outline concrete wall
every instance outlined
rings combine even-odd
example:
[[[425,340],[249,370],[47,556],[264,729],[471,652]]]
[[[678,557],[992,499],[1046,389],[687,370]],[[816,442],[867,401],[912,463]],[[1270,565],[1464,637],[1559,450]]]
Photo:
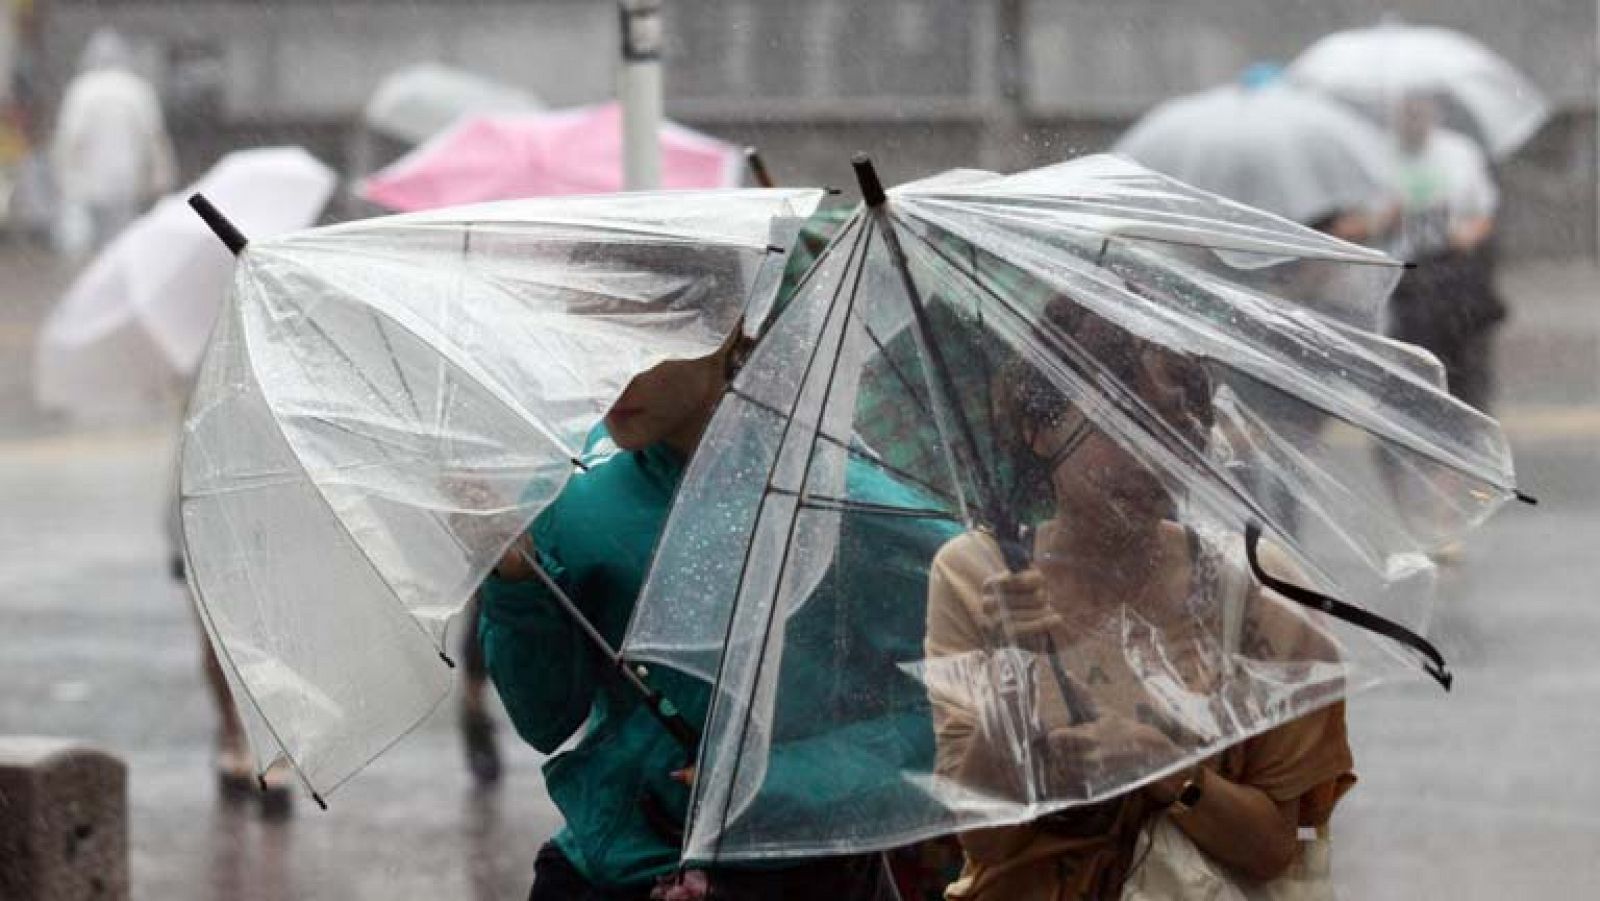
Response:
[[[1503,238],[1509,255],[1588,256],[1596,247],[1595,3],[1582,0],[1105,0],[666,0],[668,114],[728,139],[760,145],[778,177],[788,182],[849,182],[848,155],[857,148],[874,152],[887,178],[897,180],[956,165],[1015,168],[1100,149],[1158,99],[1226,81],[1256,59],[1286,59],[1328,30],[1373,22],[1390,9],[1412,22],[1453,26],[1473,33],[1530,75],[1557,107],[1552,122],[1504,170]],[[297,140],[333,159],[345,159],[359,108],[385,72],[427,58],[462,66],[527,87],[557,106],[610,96],[617,14],[608,0],[341,0],[256,3],[219,0],[44,0],[46,81],[63,82],[84,39],[97,24],[113,24],[142,39],[147,67],[172,96],[183,161],[192,169],[245,140]]]

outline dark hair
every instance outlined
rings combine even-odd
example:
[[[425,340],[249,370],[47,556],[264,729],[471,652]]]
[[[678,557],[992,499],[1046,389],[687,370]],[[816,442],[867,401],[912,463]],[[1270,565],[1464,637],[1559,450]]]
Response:
[[[1040,349],[1092,385],[1104,385],[1108,401],[1130,413],[1141,407],[1154,413],[1189,447],[1204,450],[1215,418],[1212,380],[1203,363],[1191,355],[1142,338],[1066,296],[1058,296],[1047,302],[1039,321],[1033,325],[1031,347]],[[1053,461],[1039,455],[1032,441],[1039,431],[1060,422],[1075,403],[1035,361],[1015,352],[1000,371],[996,401],[1002,443],[1011,459],[1014,501],[1048,498]],[[1149,289],[1128,282],[1128,290],[1150,297]],[[1132,395],[1118,397],[1119,389]]]

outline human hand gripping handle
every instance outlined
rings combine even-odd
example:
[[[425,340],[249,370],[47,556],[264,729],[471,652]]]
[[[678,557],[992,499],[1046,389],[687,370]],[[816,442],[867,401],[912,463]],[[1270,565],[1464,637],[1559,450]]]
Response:
[[[1044,576],[1039,570],[1031,568],[1015,572],[1007,572],[990,577],[983,583],[982,610],[986,620],[997,625],[1000,631],[1010,642],[1030,646],[1050,635],[1052,631],[1064,627],[1064,620],[1050,605],[1045,588]]]

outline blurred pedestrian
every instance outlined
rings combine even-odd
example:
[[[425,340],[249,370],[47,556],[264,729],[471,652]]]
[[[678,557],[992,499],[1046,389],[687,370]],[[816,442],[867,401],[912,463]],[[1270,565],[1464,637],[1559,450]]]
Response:
[[[268,818],[283,818],[292,812],[291,774],[285,763],[276,763],[258,778],[248,741],[226,675],[203,626],[199,629],[202,665],[208,693],[217,717],[217,728],[214,736],[213,761],[220,799],[229,804],[258,799],[262,815]],[[169,551],[169,574],[176,583],[187,591],[187,570],[183,549],[183,539],[177,492],[175,488],[169,493],[172,499],[167,511],[166,528]]]
[[[175,177],[173,154],[157,94],[150,84],[132,70],[132,54],[124,39],[110,29],[96,31],[83,53],[79,71],[68,86],[58,115],[51,154],[61,202],[57,230],[58,248],[75,257],[99,249],[157,198],[172,188]]]
[[[1393,254],[1416,264],[1401,281],[1392,299],[1390,332],[1397,339],[1423,347],[1437,356],[1444,367],[1450,393],[1471,406],[1487,411],[1493,387],[1492,340],[1496,328],[1507,312],[1493,284],[1493,234],[1498,195],[1485,155],[1470,138],[1440,127],[1438,100],[1429,94],[1411,94],[1397,104],[1394,133],[1398,158],[1392,206],[1378,228]]]
[[[480,615],[481,603],[480,597],[475,594],[462,620],[470,625],[462,636],[461,643],[464,675],[459,705],[458,722],[468,771],[479,786],[488,786],[497,783],[503,771],[493,718],[488,710],[489,676],[482,645],[478,637],[476,626]]]

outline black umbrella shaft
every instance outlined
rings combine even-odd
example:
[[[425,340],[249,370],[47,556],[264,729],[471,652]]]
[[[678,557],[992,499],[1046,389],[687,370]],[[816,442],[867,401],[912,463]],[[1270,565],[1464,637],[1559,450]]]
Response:
[[[564,611],[592,645],[622,677],[624,682],[640,696],[652,714],[685,750],[692,760],[699,744],[699,735],[670,701],[644,681],[639,672],[632,668],[622,656],[586,617],[570,597],[531,556],[519,548],[518,551]]]
[[[1008,569],[1019,572],[1029,565],[1025,549],[1020,546],[1018,524],[1003,502],[984,469],[975,431],[958,402],[959,395],[950,366],[936,337],[925,304],[911,274],[907,259],[888,215],[887,198],[870,159],[858,154],[852,162],[856,172],[864,200],[875,217],[892,262],[898,273],[912,309],[914,326],[927,355],[935,390],[945,398],[944,407],[949,411],[960,447],[979,494],[979,506],[985,523],[994,530]]]

